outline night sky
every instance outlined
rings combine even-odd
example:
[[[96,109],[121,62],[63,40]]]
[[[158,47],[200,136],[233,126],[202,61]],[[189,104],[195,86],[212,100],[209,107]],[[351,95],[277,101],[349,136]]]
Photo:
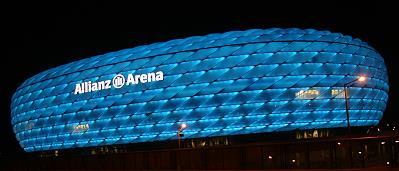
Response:
[[[25,80],[34,75],[53,67],[96,55],[147,44],[192,36],[205,35],[211,33],[221,33],[234,30],[263,29],[274,27],[287,28],[295,27],[304,29],[311,28],[341,33],[363,40],[376,49],[384,58],[389,71],[390,91],[389,102],[383,120],[399,122],[398,108],[399,93],[395,88],[399,86],[398,78],[399,70],[397,65],[398,35],[398,11],[393,4],[381,4],[360,2],[351,4],[344,2],[338,2],[313,5],[287,2],[276,4],[253,2],[248,2],[244,4],[228,1],[221,3],[197,4],[199,3],[161,4],[156,1],[145,3],[137,3],[131,4],[125,3],[85,2],[79,3],[68,3],[52,4],[42,3],[28,4],[20,2],[2,6],[1,39],[6,50],[1,55],[1,79],[0,155],[7,156],[17,156],[23,153],[16,140],[12,130],[10,118],[10,104],[11,98],[16,89]]]

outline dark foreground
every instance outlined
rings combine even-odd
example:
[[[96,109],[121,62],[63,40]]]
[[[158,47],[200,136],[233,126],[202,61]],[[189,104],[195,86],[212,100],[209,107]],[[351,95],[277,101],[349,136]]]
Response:
[[[342,171],[396,171],[399,169],[397,168],[381,168],[377,167],[375,168],[362,168],[344,169],[268,169],[268,171],[287,171],[285,170],[294,171],[329,171],[333,170]],[[242,171],[240,170],[197,170],[200,171]],[[99,171],[97,170],[71,170],[74,171]],[[173,170],[159,170],[162,171],[175,171]],[[190,170],[178,170],[181,171],[192,171]],[[262,170],[250,170],[253,171],[264,171]],[[134,170],[137,171],[142,171],[140,170]],[[33,170],[31,171],[35,171],[37,170]],[[114,171],[118,171],[120,170],[116,170]],[[141,170],[144,171],[146,170]],[[120,171],[122,171],[121,169]],[[155,169],[154,171],[156,171]]]
[[[213,147],[152,150],[139,150],[131,152],[122,153],[118,152],[110,153],[77,154],[73,155],[60,152],[54,153],[47,153],[47,155],[26,153],[26,156],[12,157],[0,157],[0,170],[16,170],[20,171],[49,170],[165,170],[267,170],[284,170],[288,169],[301,170],[343,170],[398,170],[399,162],[399,137],[395,136],[374,136],[369,137],[299,140],[295,141],[281,142],[271,142],[263,141],[241,145],[213,146]]]

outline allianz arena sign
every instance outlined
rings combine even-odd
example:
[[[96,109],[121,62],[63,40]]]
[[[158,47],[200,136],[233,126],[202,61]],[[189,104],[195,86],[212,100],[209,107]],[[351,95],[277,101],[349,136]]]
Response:
[[[164,75],[162,71],[157,71],[159,72],[152,72],[145,74],[140,74],[136,75],[130,74],[127,75],[127,80],[126,80],[124,75],[120,74],[115,75],[112,80],[105,80],[97,82],[93,82],[89,81],[80,83],[75,85],[74,95],[75,94],[79,94],[98,91],[102,90],[111,89],[112,87],[116,88],[121,88],[125,85],[133,85],[147,83],[149,82],[160,81],[164,79]],[[111,85],[112,82],[112,86]]]

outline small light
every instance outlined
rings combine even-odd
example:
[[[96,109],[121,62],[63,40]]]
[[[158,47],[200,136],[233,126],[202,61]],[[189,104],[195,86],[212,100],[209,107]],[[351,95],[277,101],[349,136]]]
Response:
[[[357,153],[360,155],[363,153],[360,151]]]
[[[396,140],[395,143],[399,143],[399,140]]]
[[[358,81],[362,82],[366,80],[366,77],[364,76],[360,76],[358,79]]]
[[[383,145],[387,142],[382,141],[381,144]]]
[[[268,159],[270,159],[271,161],[272,157],[271,154],[270,156],[269,154]]]
[[[294,159],[291,161],[294,163],[297,161]]]
[[[188,124],[184,123],[182,124],[181,125],[181,129],[183,129],[187,127],[187,125]]]
[[[385,163],[388,165],[390,165],[390,162],[388,161]]]
[[[339,146],[342,144],[339,142],[336,144]]]
[[[380,132],[380,129],[378,127],[377,131]]]

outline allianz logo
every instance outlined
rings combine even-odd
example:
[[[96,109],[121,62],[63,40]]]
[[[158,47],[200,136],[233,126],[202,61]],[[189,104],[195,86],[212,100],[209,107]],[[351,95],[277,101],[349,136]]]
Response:
[[[113,87],[118,89],[123,87],[124,86],[147,83],[149,82],[160,81],[164,79],[164,75],[162,71],[158,71],[156,72],[152,72],[144,74],[132,75],[134,74],[128,74],[126,80],[124,75],[120,74],[115,75],[112,80],[106,80],[95,82],[87,81],[89,82],[83,82],[75,85],[74,95],[75,94],[79,94],[97,91],[101,90],[110,89]]]

